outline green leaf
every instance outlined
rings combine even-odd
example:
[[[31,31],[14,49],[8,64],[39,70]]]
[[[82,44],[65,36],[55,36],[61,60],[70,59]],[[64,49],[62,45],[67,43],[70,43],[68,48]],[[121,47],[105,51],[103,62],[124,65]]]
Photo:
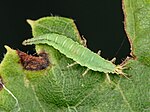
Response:
[[[150,31],[150,0],[138,0],[140,1],[134,0],[124,0],[124,4],[125,8],[124,7],[125,17],[125,21],[126,31],[130,41],[131,41],[132,49],[133,54],[137,57],[138,61],[139,61],[145,65],[148,65],[146,66],[150,67],[150,34],[149,29]]]
[[[150,63],[150,49],[149,26],[150,21],[149,16],[150,8],[150,1],[148,0],[143,1],[131,0],[124,0],[124,5],[125,21],[125,28],[132,45],[132,52],[136,57],[136,59],[127,61],[125,67],[128,67],[123,71],[127,74],[130,75],[130,79],[116,75],[117,74],[110,74],[110,76],[112,83],[109,83],[104,73],[89,71],[83,78],[82,74],[87,69],[78,65],[74,65],[73,67],[67,68],[67,65],[73,63],[73,61],[57,51],[56,49],[47,45],[40,45],[36,46],[36,51],[39,53],[44,52],[48,53],[50,64],[46,69],[35,71],[25,70],[21,64],[20,59],[16,50],[11,49],[6,46],[7,52],[3,60],[0,65],[0,75],[4,85],[14,96],[12,96],[4,87],[0,92],[0,112],[15,112],[19,110],[22,112],[30,111],[35,112],[110,112],[143,112],[150,111],[149,91],[150,89],[149,81]],[[34,21],[28,20],[32,28],[33,36],[36,36],[51,32],[59,34],[64,35],[82,44],[82,40],[80,36],[72,19],[70,19],[59,17],[47,17]],[[16,99],[19,102],[16,106]]]

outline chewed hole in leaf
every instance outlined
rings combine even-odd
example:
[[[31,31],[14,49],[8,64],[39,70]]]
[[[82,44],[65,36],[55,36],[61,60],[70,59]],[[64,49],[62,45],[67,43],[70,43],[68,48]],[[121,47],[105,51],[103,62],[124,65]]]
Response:
[[[28,55],[28,54],[21,51],[17,50],[17,52],[20,58],[20,63],[22,64],[23,68],[27,70],[32,70],[30,71],[35,70],[42,70],[47,68],[50,64],[50,62],[48,58],[48,54],[44,52],[39,53],[39,55],[37,56]]]

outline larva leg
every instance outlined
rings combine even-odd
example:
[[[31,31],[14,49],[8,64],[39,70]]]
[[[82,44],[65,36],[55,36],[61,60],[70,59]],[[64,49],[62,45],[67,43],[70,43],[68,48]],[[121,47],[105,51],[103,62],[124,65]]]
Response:
[[[71,67],[78,64],[79,63],[75,62],[73,63],[68,65],[67,68]]]
[[[106,73],[106,77],[109,83],[111,83],[111,81],[110,77],[108,73]]]
[[[121,75],[130,80],[130,78],[124,73],[122,74]]]
[[[86,47],[88,46],[86,45],[87,41],[84,37],[83,35],[82,38],[82,44],[85,48]]]
[[[100,55],[101,55],[101,50],[98,50],[97,54]]]
[[[84,75],[87,74],[90,69],[88,67],[82,75],[82,76],[86,76]]]
[[[117,62],[116,61],[116,58],[115,57],[110,61],[113,63]]]

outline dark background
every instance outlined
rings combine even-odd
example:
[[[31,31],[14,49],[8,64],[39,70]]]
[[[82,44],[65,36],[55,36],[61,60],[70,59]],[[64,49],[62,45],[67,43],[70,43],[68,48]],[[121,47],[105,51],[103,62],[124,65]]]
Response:
[[[2,0],[0,3],[0,58],[1,61],[5,52],[4,45],[7,45],[15,49],[19,49],[23,51],[33,53],[33,46],[27,47],[21,45],[22,41],[32,36],[31,33],[31,27],[27,24],[26,19],[31,19],[35,20],[45,16],[49,16],[52,14],[58,16],[62,16],[72,18],[74,19],[80,33],[82,35],[88,40],[88,47],[95,52],[101,49],[101,55],[107,59],[112,59],[113,57],[117,57],[117,63],[120,63],[128,54],[129,56],[130,48],[125,32],[123,23],[124,19],[121,3],[122,5],[121,0],[23,0],[8,0]]]

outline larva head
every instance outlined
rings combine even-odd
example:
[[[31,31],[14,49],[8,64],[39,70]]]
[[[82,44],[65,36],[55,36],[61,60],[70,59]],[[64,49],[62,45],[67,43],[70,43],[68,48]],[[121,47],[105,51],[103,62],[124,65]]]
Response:
[[[117,65],[115,69],[115,72],[113,72],[119,75],[122,75],[128,79],[130,78],[126,75],[128,74],[126,74],[121,70],[123,70],[123,66],[119,65]]]
[[[117,65],[115,69],[114,73],[122,75],[126,75],[125,74],[122,70],[123,70],[123,67],[121,65]]]

